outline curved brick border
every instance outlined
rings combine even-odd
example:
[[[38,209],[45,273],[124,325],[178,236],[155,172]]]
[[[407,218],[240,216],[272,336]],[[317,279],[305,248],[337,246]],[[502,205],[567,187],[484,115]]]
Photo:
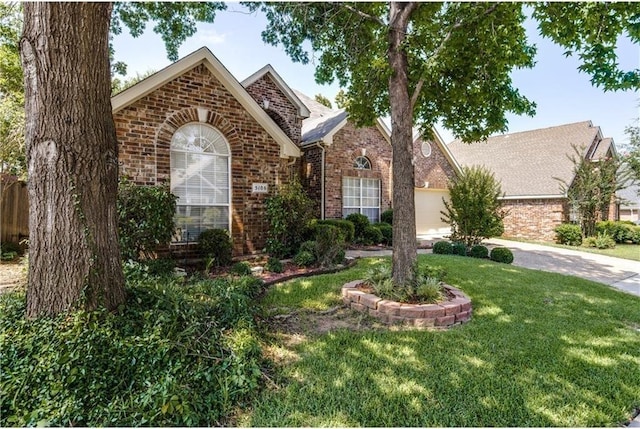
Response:
[[[399,324],[412,325],[416,327],[447,327],[468,321],[471,317],[472,312],[471,301],[462,291],[449,285],[443,285],[455,298],[439,304],[408,304],[385,300],[374,295],[356,289],[364,281],[356,280],[345,284],[342,288],[343,302],[354,310],[366,313],[388,324]]]

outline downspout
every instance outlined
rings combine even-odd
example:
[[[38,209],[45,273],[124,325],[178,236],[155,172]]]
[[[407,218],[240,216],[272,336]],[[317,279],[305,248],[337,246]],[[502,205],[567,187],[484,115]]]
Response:
[[[324,220],[325,218],[325,148],[322,141],[318,141],[308,146],[311,147],[318,147],[321,151],[321,177],[320,181],[321,187],[321,219]]]

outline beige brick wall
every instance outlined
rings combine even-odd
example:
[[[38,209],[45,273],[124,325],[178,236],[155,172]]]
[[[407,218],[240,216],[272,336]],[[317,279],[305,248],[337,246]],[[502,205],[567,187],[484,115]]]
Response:
[[[274,192],[277,184],[287,180],[292,170],[297,171],[299,167],[298,160],[288,166],[288,160],[279,158],[280,146],[206,68],[200,64],[125,108],[114,114],[119,148],[120,174],[128,177],[139,184],[154,184],[170,181],[170,143],[174,132],[182,125],[200,120],[199,112],[206,111],[206,122],[219,130],[226,137],[231,149],[231,169],[232,183],[231,232],[235,255],[245,254],[261,251],[265,244],[268,223],[264,213],[264,199]],[[252,194],[252,183],[268,183],[270,194]]]
[[[504,208],[510,212],[505,218],[504,223],[505,230],[504,236],[508,237],[523,238],[535,240],[551,241],[555,240],[554,228],[568,219],[568,208],[564,199],[529,199],[527,200],[505,200]]]

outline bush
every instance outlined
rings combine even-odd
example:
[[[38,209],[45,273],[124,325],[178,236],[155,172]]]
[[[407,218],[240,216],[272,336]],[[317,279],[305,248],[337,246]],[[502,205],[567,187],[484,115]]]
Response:
[[[315,225],[330,225],[339,228],[343,235],[345,243],[350,243],[354,240],[355,232],[355,227],[353,223],[345,219],[327,219],[323,220],[318,220]]]
[[[227,266],[231,264],[232,260],[232,252],[233,246],[228,231],[225,229],[208,229],[201,233],[198,239],[198,244],[200,249],[204,256],[211,259],[214,266]]]
[[[117,200],[118,222],[118,230],[122,259],[138,261],[141,257],[150,259],[152,254],[158,247],[169,243],[175,230],[174,218],[176,210],[176,203],[177,197],[171,193],[167,185],[157,186],[139,186],[123,179],[119,184]]]
[[[241,276],[248,276],[252,275],[251,266],[247,261],[241,261],[232,265],[229,271],[230,274]]]
[[[361,240],[362,244],[369,245],[373,245],[377,244],[382,243],[383,239],[383,235],[381,231],[375,226],[369,224],[364,230]]]
[[[390,225],[393,225],[393,209],[388,209],[384,211],[383,211],[381,215],[381,221],[382,223],[386,223]]]
[[[299,181],[295,180],[290,183],[279,188],[277,194],[266,199],[265,203],[266,209],[266,216],[269,220],[270,224],[266,246],[266,250],[269,255],[279,258],[289,257],[297,252],[300,245],[303,241],[308,228],[313,218],[313,202],[307,195]]]
[[[0,361],[0,383],[2,390],[0,426],[83,426],[92,427],[115,426],[206,426],[223,424],[240,403],[244,403],[255,390],[260,379],[261,354],[254,322],[256,310],[255,299],[261,288],[261,281],[250,277],[231,279],[202,280],[185,284],[163,278],[146,277],[143,281],[127,278],[127,302],[115,315],[103,309],[92,312],[77,311],[65,313],[53,318],[44,317],[29,321],[25,317],[25,293],[13,292],[0,295],[0,336],[2,344],[2,357]]]
[[[446,241],[437,241],[433,246],[433,253],[436,254],[452,254],[453,250],[452,245],[450,242]]]
[[[466,256],[467,254],[467,249],[465,244],[461,242],[456,242],[451,245],[452,252],[450,252],[454,255],[462,256]]]
[[[315,257],[314,254],[308,251],[300,251],[294,256],[293,260],[296,265],[303,267],[307,267],[313,265],[315,261]]]
[[[450,238],[454,241],[461,241],[468,247],[479,244],[483,239],[503,235],[503,220],[507,213],[502,207],[502,193],[500,185],[491,172],[484,167],[463,167],[462,174],[454,178],[448,185],[449,195],[449,201],[443,199],[446,211],[440,212],[443,216],[442,220],[450,224],[452,233]]]
[[[354,225],[354,241],[361,244],[365,234],[365,230],[370,224],[369,219],[365,215],[358,213],[352,213],[347,216],[346,220],[350,222]]]
[[[489,257],[489,252],[487,247],[482,245],[476,245],[471,248],[469,252],[469,256],[476,258],[480,258],[485,259]]]
[[[270,272],[277,273],[281,273],[285,270],[284,269],[282,262],[277,258],[271,257],[269,257],[265,266],[265,269]]]
[[[633,244],[640,244],[640,226],[636,226],[632,228],[631,238],[630,239]]]
[[[22,248],[18,243],[12,242],[2,242],[0,245],[0,259],[2,260],[9,261],[14,259],[23,254]]]
[[[323,267],[330,266],[344,262],[345,251],[344,250],[345,244],[342,230],[334,226],[330,225],[321,224],[317,226],[313,253],[319,265]]]
[[[600,249],[610,249],[616,247],[616,241],[612,237],[605,233],[600,232],[597,236],[593,237],[589,237],[584,240],[584,244],[589,247],[594,247]]]
[[[309,240],[302,243],[299,248],[299,252],[304,251],[314,254],[315,254],[316,246],[316,241]]]
[[[512,263],[514,259],[513,254],[510,249],[503,247],[496,247],[491,250],[490,255],[490,259],[496,262],[510,264]]]
[[[387,246],[391,246],[393,242],[393,229],[392,225],[385,223],[378,223],[374,225],[382,234],[383,238],[381,242]]]
[[[556,234],[556,239],[557,243],[562,244],[573,246],[580,246],[582,243],[582,231],[580,225],[574,224],[565,223],[557,226],[554,230]]]
[[[597,222],[595,227],[598,234],[605,234],[612,238],[617,243],[624,243],[628,241],[632,241],[632,239],[634,224],[628,221],[601,221]]]

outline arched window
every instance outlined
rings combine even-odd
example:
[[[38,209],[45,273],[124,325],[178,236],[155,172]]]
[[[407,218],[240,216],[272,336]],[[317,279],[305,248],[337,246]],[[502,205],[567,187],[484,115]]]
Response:
[[[179,233],[177,241],[195,241],[203,230],[215,228],[229,229],[230,207],[230,148],[224,136],[216,129],[208,125],[199,123],[190,123],[179,128],[173,136],[171,143],[170,159],[171,175],[171,192],[178,196],[176,222]]]
[[[425,158],[430,156],[432,151],[431,145],[428,142],[424,141],[421,146],[421,150],[422,154]]]
[[[363,156],[359,156],[355,159],[353,167],[356,169],[369,170],[371,169],[371,164],[369,160],[365,157]]]

